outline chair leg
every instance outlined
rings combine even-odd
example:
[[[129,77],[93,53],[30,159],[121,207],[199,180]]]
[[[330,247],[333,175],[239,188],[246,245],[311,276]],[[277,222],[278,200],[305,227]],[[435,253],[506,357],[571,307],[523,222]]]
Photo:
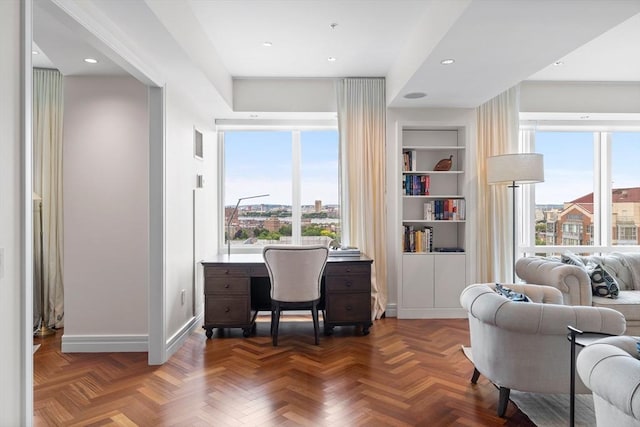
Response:
[[[279,303],[275,302],[273,307],[271,308],[274,309],[273,314],[274,320],[273,318],[272,327],[272,342],[273,346],[277,346],[278,331],[279,327],[280,313],[280,307]]]
[[[318,317],[317,302],[312,303],[312,315],[314,327],[315,341],[315,345],[319,345],[319,324]]]
[[[499,417],[504,417],[509,400],[510,390],[511,389],[504,387],[499,387],[499,401],[498,406],[497,413]]]
[[[480,375],[480,372],[474,366],[474,371],[472,375],[471,382],[472,384],[476,384]]]

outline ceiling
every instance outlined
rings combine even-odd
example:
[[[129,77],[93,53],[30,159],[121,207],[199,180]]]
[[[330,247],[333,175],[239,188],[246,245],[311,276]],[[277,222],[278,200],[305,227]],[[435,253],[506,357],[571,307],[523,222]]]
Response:
[[[213,117],[232,116],[232,78],[293,78],[386,77],[389,107],[475,107],[523,80],[607,81],[640,81],[640,0],[239,0],[121,0],[117,2],[109,0],[34,0],[34,49],[41,53],[33,56],[34,66],[57,67],[65,75],[145,75],[158,82],[169,82],[193,94],[194,100]],[[427,96],[417,99],[405,99],[404,94],[423,91]],[[100,61],[93,65],[82,62],[87,56]],[[453,64],[441,65],[443,59],[455,59]]]

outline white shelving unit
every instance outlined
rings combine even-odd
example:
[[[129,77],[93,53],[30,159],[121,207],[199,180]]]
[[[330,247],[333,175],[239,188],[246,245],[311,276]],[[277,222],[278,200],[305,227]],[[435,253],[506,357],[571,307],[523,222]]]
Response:
[[[399,228],[401,255],[398,289],[398,318],[446,318],[467,316],[459,302],[459,295],[466,285],[467,261],[465,175],[466,162],[465,127],[422,127],[412,126],[399,126],[398,133],[400,145],[399,160],[400,164],[399,191],[401,223]],[[448,171],[433,171],[434,167],[441,159],[450,159],[452,164]],[[432,206],[430,215],[426,204]]]

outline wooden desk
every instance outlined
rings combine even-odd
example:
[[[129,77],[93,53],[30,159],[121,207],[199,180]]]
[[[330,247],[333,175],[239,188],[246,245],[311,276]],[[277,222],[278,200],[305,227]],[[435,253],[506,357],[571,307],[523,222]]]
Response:
[[[255,318],[258,311],[270,311],[270,282],[267,269],[261,254],[224,254],[202,262],[204,269],[204,295],[205,303],[203,327],[206,331],[207,338],[212,338],[213,328],[243,328],[243,335],[246,337],[255,332]],[[372,260],[362,254],[360,257],[330,257],[325,268],[322,281],[322,296],[319,308],[325,311],[324,322],[324,333],[329,336],[335,326],[350,325],[361,325],[364,336],[368,334],[371,324],[371,268]]]

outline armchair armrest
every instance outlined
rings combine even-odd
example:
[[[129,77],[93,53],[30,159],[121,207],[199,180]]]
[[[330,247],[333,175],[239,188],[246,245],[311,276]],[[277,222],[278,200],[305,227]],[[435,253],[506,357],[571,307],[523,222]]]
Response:
[[[622,412],[635,419],[640,419],[640,361],[631,354],[637,354],[635,347],[637,338],[624,336],[603,339],[584,348],[577,357],[577,372],[584,383],[592,392]]]
[[[584,269],[578,266],[549,260],[538,257],[526,257],[516,260],[516,274],[527,283],[540,285],[551,286],[561,291],[563,295],[564,304],[569,305],[581,305],[592,306],[592,290],[590,277]]]

